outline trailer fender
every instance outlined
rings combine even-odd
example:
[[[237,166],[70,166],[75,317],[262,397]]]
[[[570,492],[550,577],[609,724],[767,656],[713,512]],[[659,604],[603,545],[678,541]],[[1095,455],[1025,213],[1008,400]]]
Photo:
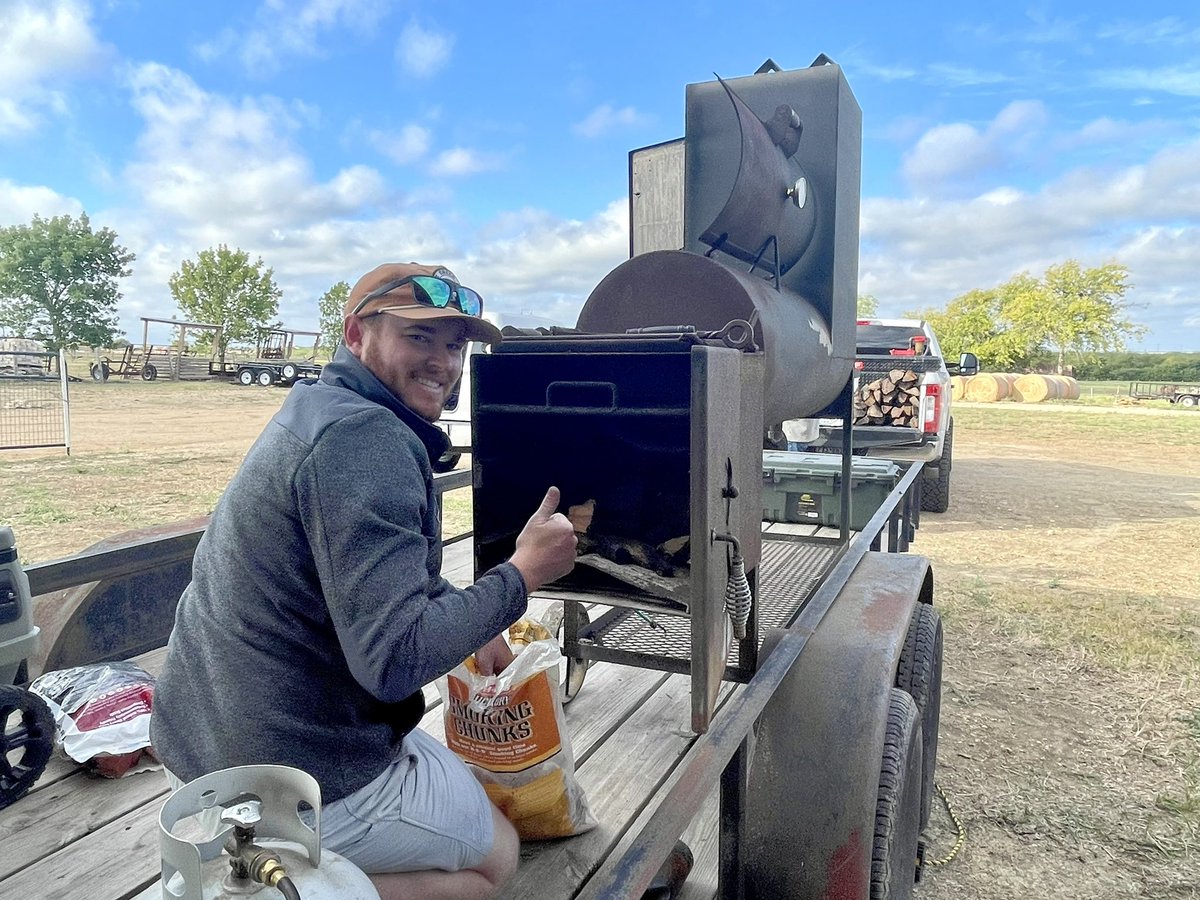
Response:
[[[207,526],[210,517],[202,516],[173,523],[127,531],[95,543],[78,556],[80,570],[85,569],[88,555],[127,547],[132,557],[127,565],[129,574],[55,590],[45,588],[42,569],[52,564],[27,566],[33,598],[33,621],[41,628],[41,650],[29,659],[30,679],[44,672],[88,664],[128,658],[166,645],[173,624],[176,606],[191,577],[192,558],[201,530]],[[166,565],[157,557],[152,565],[139,566],[137,546],[152,538],[168,538],[176,545],[175,559]]]
[[[911,617],[919,602],[932,602],[932,573],[927,559],[907,554],[867,553],[816,629],[760,717],[748,778],[745,828],[746,898],[825,898],[829,900],[868,900],[877,797],[891,691]],[[764,659],[785,632],[776,628],[767,634],[762,650]]]

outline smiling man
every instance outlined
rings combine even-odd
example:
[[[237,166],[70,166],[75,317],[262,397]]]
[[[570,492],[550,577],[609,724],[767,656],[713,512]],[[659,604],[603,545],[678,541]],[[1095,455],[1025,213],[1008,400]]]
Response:
[[[421,688],[474,652],[483,672],[499,671],[513,659],[500,633],[524,612],[528,593],[572,569],[576,540],[552,486],[517,540],[513,557],[461,590],[441,578],[440,508],[432,477],[449,443],[434,423],[461,375],[467,342],[501,340],[498,330],[482,318],[482,299],[442,267],[388,263],[363,276],[351,291],[344,317],[344,342],[315,384],[298,384],[250,451],[222,498],[196,551],[192,581],[181,598],[154,704],[151,741],[175,783],[235,765],[282,764],[309,771],[322,789],[322,843],[368,872],[383,898],[490,898],[516,869],[517,835],[460,760],[416,727],[425,708]]]

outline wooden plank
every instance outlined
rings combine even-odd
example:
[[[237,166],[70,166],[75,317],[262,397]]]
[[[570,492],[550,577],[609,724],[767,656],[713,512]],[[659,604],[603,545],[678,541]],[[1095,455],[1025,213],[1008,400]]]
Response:
[[[44,900],[115,900],[140,891],[159,877],[161,868],[157,827],[157,817],[162,801],[156,800],[143,805],[77,841],[68,852],[61,852],[43,859],[0,883],[0,896]]]
[[[79,772],[73,777],[33,793],[0,812],[0,845],[4,848],[0,864],[0,881],[41,859],[68,846],[143,805],[164,797],[168,791],[168,783],[160,769],[139,773],[118,779],[106,779]],[[8,894],[7,885],[2,893]]]
[[[578,776],[600,825],[588,833],[564,841],[531,843],[521,849],[522,863],[517,875],[499,896],[519,900],[534,897],[550,900],[575,896],[578,886],[593,874],[655,791],[696,738],[690,729],[690,678],[674,674],[580,765]]]

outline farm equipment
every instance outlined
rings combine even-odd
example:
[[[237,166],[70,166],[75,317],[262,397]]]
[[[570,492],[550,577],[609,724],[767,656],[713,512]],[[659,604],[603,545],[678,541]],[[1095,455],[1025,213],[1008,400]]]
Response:
[[[1165,383],[1161,382],[1130,382],[1128,396],[1133,399],[1151,400],[1155,399],[1168,401],[1174,405],[1189,407],[1200,406],[1200,384]]]
[[[147,360],[155,351],[152,344],[138,349],[130,345],[125,347],[121,357],[115,361],[105,355],[91,366],[90,373],[93,381],[100,383],[107,382],[113,375],[128,379],[140,377],[143,381],[154,381],[158,376],[157,366]],[[166,352],[165,348],[160,348],[160,352]]]
[[[312,361],[318,348],[314,345],[313,354],[306,359],[292,359],[296,335],[309,335],[319,338],[319,332],[298,331],[286,329],[271,329],[263,334],[255,349],[255,358],[248,360],[217,362],[210,362],[210,373],[216,376],[232,377],[243,386],[259,385],[265,387],[276,385],[289,386],[300,380],[318,378],[322,367]]]

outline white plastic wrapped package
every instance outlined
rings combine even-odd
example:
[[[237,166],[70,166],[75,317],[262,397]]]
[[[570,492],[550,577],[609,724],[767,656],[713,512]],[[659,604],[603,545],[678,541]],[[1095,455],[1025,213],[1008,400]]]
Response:
[[[77,667],[45,673],[33,681],[29,688],[45,700],[55,718],[57,740],[66,755],[108,777],[119,777],[133,768],[150,749],[150,721],[154,684],[154,678],[136,664],[124,662],[111,662]]]

